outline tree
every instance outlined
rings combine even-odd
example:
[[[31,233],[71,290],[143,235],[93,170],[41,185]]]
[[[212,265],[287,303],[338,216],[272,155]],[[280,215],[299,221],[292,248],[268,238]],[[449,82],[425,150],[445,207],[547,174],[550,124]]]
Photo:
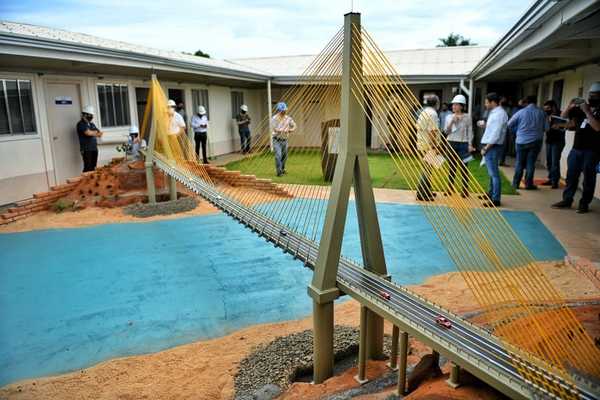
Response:
[[[441,38],[437,39],[442,43],[437,45],[437,47],[446,47],[463,46],[476,45],[476,43],[471,43],[470,39],[466,38],[459,34],[450,33],[446,38]]]
[[[210,58],[210,55],[206,53],[201,50],[197,50],[194,54],[196,56],[208,58]]]

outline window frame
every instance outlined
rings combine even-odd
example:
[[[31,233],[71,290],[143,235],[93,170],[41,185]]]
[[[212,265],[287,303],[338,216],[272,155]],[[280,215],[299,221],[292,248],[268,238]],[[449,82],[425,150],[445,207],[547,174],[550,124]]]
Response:
[[[97,99],[100,127],[108,129],[117,129],[130,126],[132,120],[130,98],[130,87],[136,87],[128,82],[112,82],[95,82],[95,94]],[[120,111],[124,120],[122,121],[118,121],[118,117],[116,95],[120,96]],[[102,108],[112,108],[112,115],[103,116]],[[101,104],[104,97],[106,99],[105,107]],[[107,99],[110,94],[110,101]],[[107,119],[106,123],[103,119]],[[104,92],[101,95],[101,90]]]
[[[209,89],[204,87],[191,87],[192,107],[192,113],[194,116],[197,112],[197,109],[199,105],[205,106],[207,119],[210,120],[210,96]],[[206,92],[206,104],[201,104],[202,97],[201,93]],[[196,91],[198,94],[197,100],[194,95],[194,94]],[[196,99],[198,102],[196,105]]]
[[[3,98],[5,103],[4,108],[6,112],[8,128],[9,133],[0,133],[0,141],[9,140],[17,138],[32,138],[40,136],[38,116],[38,109],[35,97],[35,88],[34,77],[30,76],[26,76],[19,74],[0,74],[0,82]],[[24,131],[20,132],[14,132],[13,127],[14,125],[12,119],[6,86],[6,81],[14,81],[16,85],[20,118],[20,123]],[[31,122],[33,126],[33,130],[25,130],[26,126],[24,112],[23,100],[21,92],[21,82],[26,82],[30,85],[31,117]]]
[[[236,118],[240,111],[240,106],[244,104],[244,91],[242,90],[231,90],[230,94],[232,111],[232,119],[236,119]],[[235,99],[234,93],[235,95],[240,94],[241,96],[241,101],[239,104],[235,104],[234,97]]]

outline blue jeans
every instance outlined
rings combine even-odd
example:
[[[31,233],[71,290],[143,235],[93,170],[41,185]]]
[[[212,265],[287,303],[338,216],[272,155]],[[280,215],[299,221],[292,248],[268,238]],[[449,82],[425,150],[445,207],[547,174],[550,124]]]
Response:
[[[279,139],[273,138],[273,147],[275,155],[275,160],[277,175],[281,175],[285,170],[285,164],[287,159],[288,153],[288,139]]]
[[[468,194],[468,172],[466,164],[461,160],[468,157],[470,154],[468,150],[469,146],[468,142],[463,142],[449,141],[450,147],[455,151],[458,156],[459,160],[456,160],[454,157],[448,156],[449,182],[448,191],[459,193],[459,184],[455,184],[457,172],[462,185],[460,188],[460,193],[464,194]]]
[[[501,182],[499,169],[498,165],[500,156],[504,145],[494,145],[488,149],[484,156],[487,170],[490,180],[488,192],[492,200],[496,202],[500,202],[501,194]]]
[[[536,161],[541,150],[543,141],[541,139],[536,141],[524,144],[516,144],[516,160],[515,171],[513,179],[513,186],[518,189],[523,176],[524,169],[526,169],[526,173],[525,177],[526,183],[526,187],[530,188],[534,186],[534,177]]]
[[[251,134],[249,129],[244,129],[239,131],[240,138],[241,144],[241,151],[244,153],[250,152],[250,134]]]
[[[555,143],[546,143],[546,161],[548,172],[548,179],[552,184],[553,186],[557,186],[559,182],[560,178],[560,162],[562,151],[565,145],[565,142],[559,142]]]
[[[580,205],[587,205],[592,201],[596,184],[597,166],[600,161],[600,155],[592,150],[580,150],[572,149],[569,154],[567,161],[568,167],[566,180],[567,184],[563,194],[563,200],[572,203],[577,189],[581,173],[583,173],[583,190]]]

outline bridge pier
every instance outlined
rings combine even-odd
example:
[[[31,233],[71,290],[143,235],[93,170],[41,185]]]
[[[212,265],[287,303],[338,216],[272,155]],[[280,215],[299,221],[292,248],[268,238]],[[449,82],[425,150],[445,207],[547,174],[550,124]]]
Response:
[[[156,193],[154,177],[153,170],[153,162],[148,160],[146,155],[145,167],[146,171],[147,195],[149,204],[152,204],[156,203]]]
[[[168,176],[169,194],[170,200],[177,200],[177,189],[176,184],[177,182],[174,177]]]
[[[389,368],[395,371],[398,370],[397,362],[398,352],[399,329],[396,325],[393,325],[392,335],[391,352],[390,357],[390,361],[387,365]]]
[[[313,301],[313,329],[314,335],[313,344],[314,348],[313,353],[313,361],[314,365],[313,372],[313,383],[319,384],[333,375],[334,358],[333,349],[334,317],[334,305],[333,301],[321,304],[317,301]]]
[[[408,332],[401,332],[400,339],[400,358],[398,368],[398,379],[397,396],[402,396],[406,393],[407,370],[408,341]]]
[[[367,347],[368,339],[368,320],[369,314],[372,314],[367,307],[361,305],[360,310],[360,340],[359,344],[358,365],[358,375],[354,377],[356,381],[361,385],[365,384],[368,380],[366,376]]]
[[[455,389],[459,387],[460,385],[460,366],[454,363],[452,363],[449,379],[446,381],[449,386]]]

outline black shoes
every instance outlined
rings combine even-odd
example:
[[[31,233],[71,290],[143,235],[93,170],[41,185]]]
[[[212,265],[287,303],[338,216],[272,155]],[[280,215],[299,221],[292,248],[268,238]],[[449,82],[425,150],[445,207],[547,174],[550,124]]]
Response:
[[[580,204],[579,203],[578,209],[577,207],[576,213],[583,214],[588,213],[589,211],[589,209],[588,205]]]
[[[432,193],[424,195],[420,194],[422,193],[417,193],[416,198],[417,201],[423,201],[430,202],[434,201],[437,194],[436,193]]]
[[[501,202],[499,201],[495,201],[487,200],[489,201],[485,201],[482,205],[484,208],[501,207]]]
[[[525,187],[525,190],[538,190],[538,187],[536,185],[533,185]]]
[[[551,207],[555,209],[566,209],[571,207],[571,202],[570,202],[566,200],[562,200],[552,205]]]

